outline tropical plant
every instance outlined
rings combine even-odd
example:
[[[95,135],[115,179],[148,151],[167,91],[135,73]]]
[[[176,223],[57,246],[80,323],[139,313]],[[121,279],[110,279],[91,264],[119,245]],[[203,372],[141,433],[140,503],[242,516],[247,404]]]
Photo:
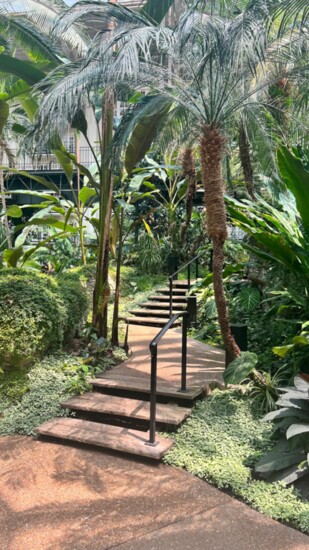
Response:
[[[267,72],[265,59],[271,49],[274,62],[276,48],[267,38],[267,30],[260,10],[252,5],[232,21],[197,12],[193,8],[183,15],[176,31],[162,27],[142,28],[139,21],[123,14],[123,22],[116,31],[110,46],[113,51],[117,47],[116,55],[106,55],[107,47],[105,43],[104,52],[96,47],[90,50],[87,74],[97,79],[99,74],[104,79],[124,82],[126,86],[147,86],[156,93],[148,97],[148,102],[144,101],[142,107],[138,105],[129,120],[124,120],[123,135],[128,136],[128,127],[135,138],[135,128],[139,128],[153,117],[157,124],[168,122],[177,133],[182,132],[183,141],[192,141],[198,135],[200,140],[201,162],[207,212],[207,231],[214,245],[214,284],[217,307],[224,344],[232,357],[240,353],[229,328],[228,315],[222,279],[223,255],[224,243],[227,237],[226,216],[223,195],[224,184],[221,168],[221,163],[225,154],[226,130],[243,110],[258,109],[259,104],[256,100],[269,85],[273,77],[264,76]],[[165,59],[164,65],[159,62],[160,55]],[[258,69],[259,64],[265,67],[263,71]]]
[[[302,377],[296,376],[294,380],[294,387],[286,388],[281,389],[283,393],[277,402],[278,410],[268,413],[264,418],[265,422],[274,421],[280,437],[273,450],[262,458],[255,467],[256,471],[264,476],[271,477],[272,480],[283,480],[287,483],[292,483],[301,476],[309,473],[309,381]]]

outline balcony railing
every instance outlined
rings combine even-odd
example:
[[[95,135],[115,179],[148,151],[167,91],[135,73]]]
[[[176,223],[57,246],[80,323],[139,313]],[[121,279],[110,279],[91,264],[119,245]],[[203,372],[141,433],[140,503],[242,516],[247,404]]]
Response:
[[[17,170],[33,172],[38,170],[39,172],[46,171],[51,172],[58,171],[62,171],[62,168],[54,154],[51,152],[41,153],[33,157],[28,155],[19,155],[17,150],[13,150],[15,157],[15,167]],[[89,147],[80,147],[80,158],[78,162],[88,168],[95,163],[95,159],[91,150]],[[71,153],[76,154],[75,147],[66,149]],[[94,148],[96,154],[100,152],[97,147]],[[7,159],[4,159],[4,166],[8,165]]]

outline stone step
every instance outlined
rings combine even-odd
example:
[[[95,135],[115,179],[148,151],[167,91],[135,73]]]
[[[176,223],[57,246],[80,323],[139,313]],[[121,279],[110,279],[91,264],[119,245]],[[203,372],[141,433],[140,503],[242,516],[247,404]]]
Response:
[[[124,419],[150,421],[150,402],[111,395],[107,395],[96,392],[89,392],[78,396],[72,397],[61,403],[63,408],[75,411],[80,411],[88,413],[95,413],[99,415]],[[158,403],[156,409],[156,422],[168,426],[179,426],[191,413],[191,408],[180,407],[174,404],[162,404]]]
[[[90,381],[91,384],[96,391],[104,392],[105,388],[109,391],[113,390],[118,391],[125,391],[128,396],[133,393],[142,394],[144,399],[150,400],[150,379],[133,376],[128,376],[118,375],[114,373],[105,373]],[[158,397],[169,398],[176,402],[191,402],[204,394],[204,386],[188,386],[186,392],[180,391],[180,386],[167,382],[158,381],[157,386],[157,393]]]
[[[167,302],[158,302],[148,301],[140,304],[139,303],[139,307],[144,308],[146,308],[152,310],[162,310],[169,311],[169,303]],[[186,301],[182,303],[177,301],[177,310],[182,310],[186,309],[187,305]]]
[[[167,320],[170,318],[169,309],[164,310],[164,309],[160,310],[148,309],[144,308],[146,309],[142,309],[132,310],[128,312],[132,315],[134,315],[140,317],[144,317],[153,316],[157,317],[164,318]],[[173,311],[172,315],[174,315],[178,313],[182,313],[183,312],[179,310],[177,311]]]
[[[90,421],[71,418],[56,418],[43,424],[37,429],[37,433],[42,436],[55,438],[66,441],[71,441],[93,446],[136,455],[149,458],[156,460],[160,460],[166,451],[170,449],[174,442],[170,439],[163,438],[156,435],[156,446],[147,445],[149,433]]]
[[[151,326],[158,327],[164,327],[167,322],[169,318],[169,316],[167,319],[155,317],[147,317],[143,316],[139,317],[135,316],[137,317],[127,317],[126,320],[127,323],[133,325]],[[173,323],[172,327],[179,327],[181,324],[181,319],[177,320]]]
[[[170,300],[169,296],[165,295],[154,295],[156,296],[151,296],[150,295],[149,300],[154,301],[169,302]],[[173,300],[172,301],[177,304],[180,303],[184,304],[185,302],[185,296],[173,296]]]

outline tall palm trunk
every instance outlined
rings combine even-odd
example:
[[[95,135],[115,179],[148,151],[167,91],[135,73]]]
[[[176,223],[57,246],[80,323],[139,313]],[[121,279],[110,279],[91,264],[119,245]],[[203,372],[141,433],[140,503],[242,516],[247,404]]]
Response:
[[[242,168],[247,189],[250,196],[255,201],[254,187],[253,176],[253,170],[251,160],[250,150],[250,146],[247,135],[246,130],[243,123],[241,121],[239,131],[239,148],[240,160]]]
[[[2,209],[5,213],[7,209],[5,192],[4,183],[4,175],[3,170],[0,170],[0,187],[1,199]],[[9,224],[8,218],[5,214],[3,217],[5,233],[6,236],[7,246],[9,249],[12,248],[12,241],[11,232]],[[2,167],[3,163],[4,155],[3,147],[0,143],[0,164]]]
[[[111,341],[113,346],[119,346],[119,311],[120,297],[121,275],[122,254],[123,250],[123,236],[124,216],[124,212],[122,209],[119,222],[118,252],[117,257],[116,277],[115,282],[115,296],[113,317],[112,328],[112,336]]]
[[[197,186],[196,179],[196,173],[194,160],[193,153],[191,148],[187,148],[183,156],[183,171],[188,184],[186,199],[186,219],[185,223],[181,226],[181,235],[180,240],[182,248],[185,243],[192,216],[194,198],[196,193]]]
[[[113,178],[110,164],[107,160],[107,154],[111,144],[113,135],[114,99],[114,94],[111,89],[107,89],[104,95],[102,113],[102,140],[100,186],[99,227],[99,239],[98,254],[95,285],[93,299],[93,326],[97,329],[98,336],[107,338],[108,332],[108,306],[110,295],[110,288],[108,280],[110,227],[113,190]]]
[[[225,144],[225,139],[220,130],[214,126],[208,125],[204,125],[202,129],[201,142],[201,157],[202,175],[205,194],[205,202],[207,218],[207,232],[213,243],[213,280],[215,299],[220,327],[225,349],[228,357],[232,359],[236,358],[240,353],[239,349],[230,330],[228,311],[223,282],[224,243],[228,236],[225,203],[224,200],[224,185],[221,164],[224,152]]]

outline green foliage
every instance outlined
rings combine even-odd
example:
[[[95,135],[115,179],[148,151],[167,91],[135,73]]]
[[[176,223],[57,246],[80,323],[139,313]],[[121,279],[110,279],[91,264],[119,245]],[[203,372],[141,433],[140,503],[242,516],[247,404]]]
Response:
[[[0,422],[0,435],[7,435],[20,434],[29,435],[33,434],[36,427],[40,424],[56,416],[64,416],[67,414],[60,406],[60,401],[68,397],[71,391],[75,373],[81,369],[81,359],[72,357],[67,355],[59,355],[57,356],[50,356],[35,365],[28,374],[28,390],[19,402],[11,406],[4,412],[4,416]]]
[[[158,273],[162,270],[162,259],[161,255],[160,246],[157,240],[151,235],[146,233],[139,239],[138,248],[138,260],[141,270],[145,273],[153,274]]]
[[[176,444],[165,457],[165,462],[174,466],[185,468],[191,473],[209,482],[215,483],[218,487],[229,489],[259,511],[273,518],[291,523],[305,532],[309,532],[309,503],[302,500],[295,490],[286,488],[283,483],[273,483],[269,484],[264,481],[257,481],[252,479],[251,469],[264,452],[271,449],[273,430],[271,426],[261,423],[258,410],[248,399],[247,395],[243,395],[238,392],[220,392],[216,390],[211,397],[197,404],[192,415],[178,431],[175,437]]]
[[[258,356],[254,353],[246,351],[240,354],[240,356],[230,363],[226,369],[223,374],[224,382],[227,384],[239,384],[244,381],[255,368],[258,362]]]
[[[268,422],[272,421],[276,423],[277,428],[282,436],[279,440],[274,450],[268,455],[264,456],[256,466],[256,470],[265,474],[269,474],[275,471],[282,471],[282,479],[288,478],[289,482],[294,481],[294,475],[301,469],[309,470],[309,382],[301,377],[297,376],[294,381],[295,387],[283,389],[283,393],[277,402],[279,409],[270,413],[265,416],[264,421]],[[290,469],[286,471],[287,468],[294,465],[294,471]],[[303,465],[299,469],[299,464],[303,461]]]
[[[0,360],[2,367],[24,367],[32,363],[35,359],[48,351],[59,349],[63,343],[71,338],[75,330],[86,312],[87,302],[85,291],[79,282],[72,280],[67,276],[63,281],[44,275],[20,269],[5,269],[0,271]]]

